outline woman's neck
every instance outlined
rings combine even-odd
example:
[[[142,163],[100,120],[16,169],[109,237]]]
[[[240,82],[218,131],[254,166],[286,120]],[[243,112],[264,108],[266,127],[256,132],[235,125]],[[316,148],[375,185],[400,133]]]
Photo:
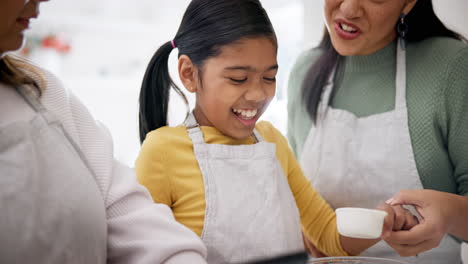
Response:
[[[344,64],[347,72],[371,72],[394,65],[396,58],[396,41],[391,41],[388,45],[374,53],[367,55],[346,56],[344,60]]]

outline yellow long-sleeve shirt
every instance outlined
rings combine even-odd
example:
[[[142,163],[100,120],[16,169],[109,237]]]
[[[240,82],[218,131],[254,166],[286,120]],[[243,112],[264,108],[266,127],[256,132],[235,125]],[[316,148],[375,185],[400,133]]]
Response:
[[[193,150],[193,144],[184,125],[176,127],[163,127],[148,134],[136,162],[136,171],[139,182],[148,188],[155,202],[166,204],[171,208],[175,216],[176,220],[188,227],[200,236],[204,225],[205,207],[206,207],[203,177]],[[300,213],[303,230],[306,236],[324,253],[331,256],[342,256],[347,254],[342,248],[336,226],[336,217],[334,212],[326,202],[313,188],[308,180],[303,174],[298,163],[289,147],[286,138],[268,122],[259,122],[256,127],[258,131],[263,137],[265,141],[277,144],[276,155],[286,176]],[[238,145],[255,143],[253,137],[241,140],[237,140],[224,135],[213,127],[201,127],[206,143],[211,144]]]

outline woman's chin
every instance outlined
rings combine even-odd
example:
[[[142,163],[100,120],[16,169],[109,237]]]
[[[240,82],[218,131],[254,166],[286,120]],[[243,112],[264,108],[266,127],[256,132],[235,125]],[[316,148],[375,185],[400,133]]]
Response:
[[[23,33],[11,38],[9,38],[1,42],[0,43],[0,56],[2,56],[6,54],[4,53],[16,51],[22,48],[25,43],[25,38]]]

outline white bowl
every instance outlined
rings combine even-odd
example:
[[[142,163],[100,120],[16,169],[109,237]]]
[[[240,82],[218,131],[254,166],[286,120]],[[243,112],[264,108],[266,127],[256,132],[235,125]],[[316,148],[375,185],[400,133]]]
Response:
[[[387,215],[386,211],[368,209],[360,208],[339,208],[336,210],[338,231],[342,235],[348,237],[366,239],[375,239],[381,236],[383,227],[384,219]]]

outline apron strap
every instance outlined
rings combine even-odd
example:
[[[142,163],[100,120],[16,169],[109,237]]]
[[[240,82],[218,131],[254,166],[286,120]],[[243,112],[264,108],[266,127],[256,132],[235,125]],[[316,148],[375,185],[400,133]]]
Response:
[[[205,143],[202,132],[199,125],[196,120],[193,114],[193,112],[191,112],[184,123],[187,129],[189,136],[194,144],[201,144]]]
[[[46,112],[46,110],[39,100],[39,98],[38,94],[34,92],[31,88],[24,85],[20,85],[22,86],[17,86],[16,89],[18,92],[26,101],[36,112]]]
[[[324,118],[326,112],[329,106],[333,89],[334,84],[334,80],[336,73],[336,67],[335,67],[330,74],[330,75],[322,93],[320,101],[318,108],[318,111],[317,122]]]
[[[397,44],[397,49],[396,72],[396,92],[395,105],[395,109],[405,109],[407,105],[406,100],[406,90],[407,86],[406,81],[406,52],[401,45]]]
[[[194,116],[193,112],[190,112],[187,117],[185,121],[184,120],[184,124],[187,128],[188,129],[195,128],[193,127],[197,127],[199,126]]]
[[[58,119],[45,108],[42,104],[39,99],[39,94],[35,93],[33,89],[24,85],[20,85],[22,86],[17,86],[16,89],[18,92],[33,109],[34,111],[38,113],[45,119],[48,124],[56,123],[60,123]]]
[[[256,128],[254,128],[253,133],[254,138],[256,142],[256,143],[263,142],[264,140],[260,133],[258,132]]]
[[[95,173],[78,144],[74,141],[72,137],[63,126],[61,122],[50,112],[43,106],[39,99],[39,95],[33,91],[32,88],[22,85],[15,88],[18,92],[35,111],[41,116],[42,116],[49,125],[54,124],[58,125],[58,126],[63,133],[65,137],[69,142],[75,150],[89,171],[96,180],[97,178]]]

